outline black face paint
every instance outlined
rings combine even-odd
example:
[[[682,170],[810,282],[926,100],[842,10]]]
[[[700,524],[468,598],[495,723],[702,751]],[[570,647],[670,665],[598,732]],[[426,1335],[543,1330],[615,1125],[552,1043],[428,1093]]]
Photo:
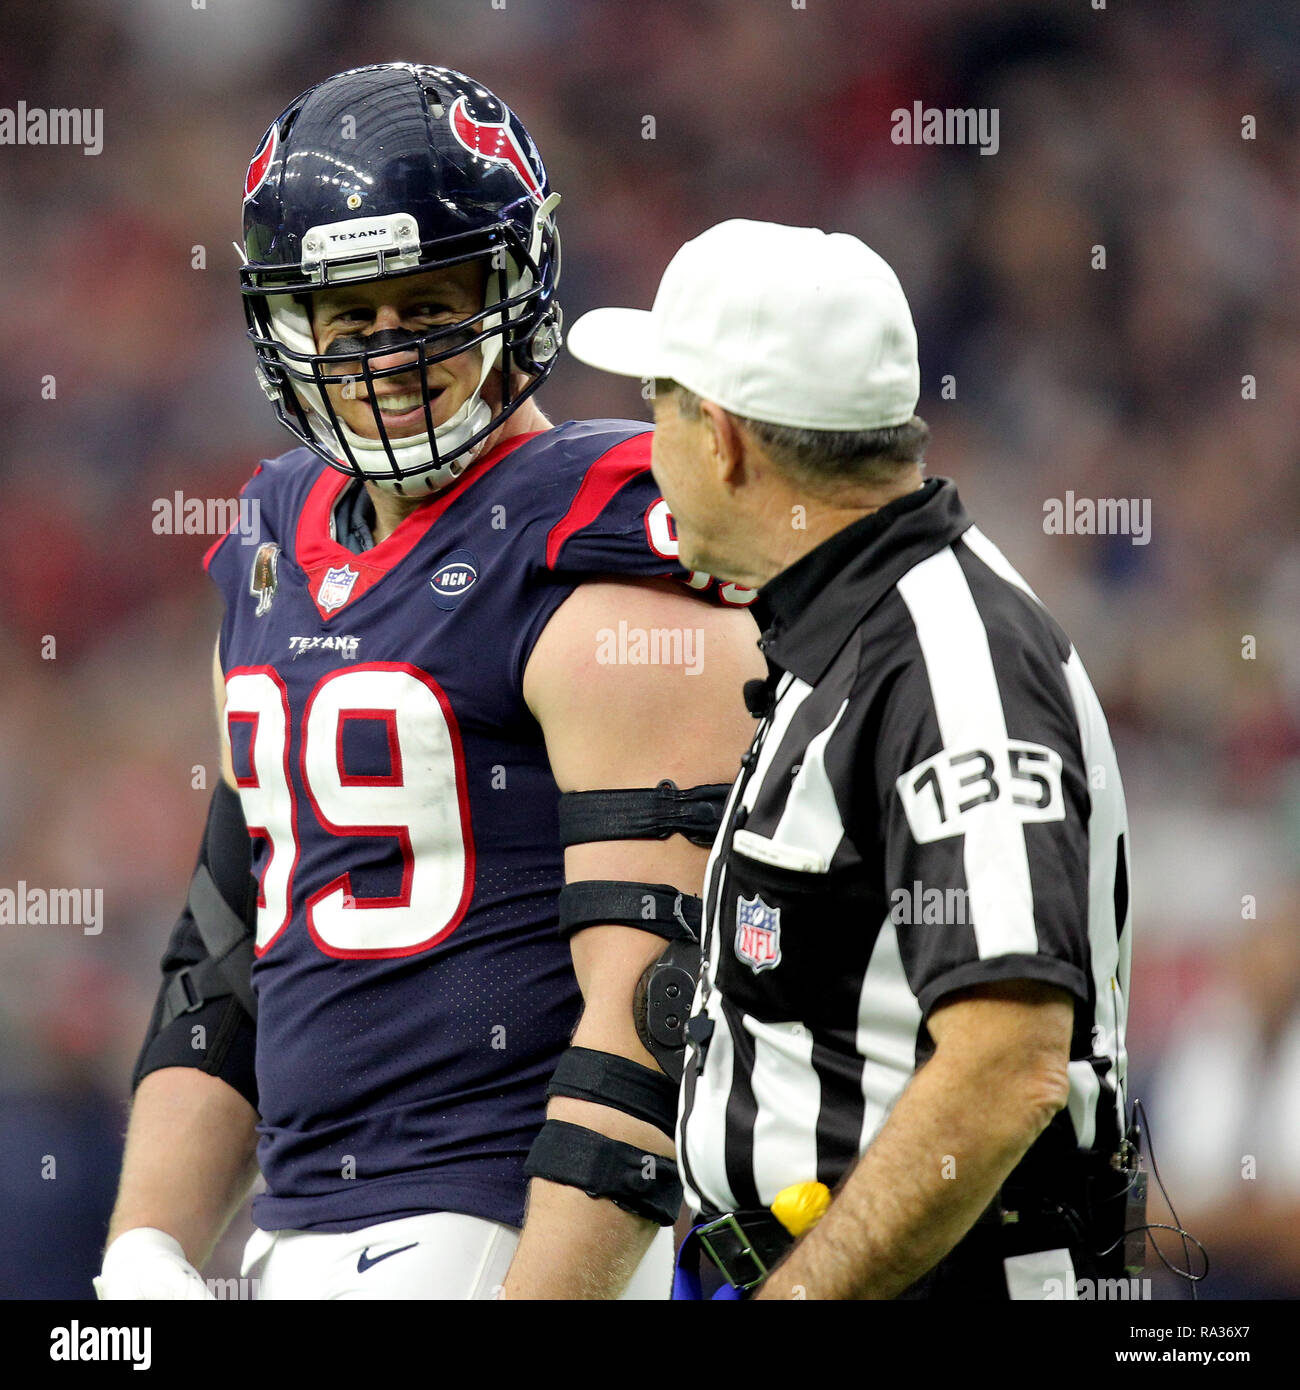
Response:
[[[421,342],[426,346],[426,360],[440,359],[458,352],[477,335],[479,328],[461,328],[456,325],[434,326],[425,333],[413,335],[398,329],[382,329],[369,334],[345,334],[332,341],[321,355],[325,357],[358,360],[364,355],[383,355],[405,350],[418,354]]]
[[[415,336],[397,329],[382,329],[367,335],[353,334],[340,336],[329,344],[322,355],[331,358],[345,358],[358,359],[366,353],[387,353],[402,350],[417,352],[421,336]]]

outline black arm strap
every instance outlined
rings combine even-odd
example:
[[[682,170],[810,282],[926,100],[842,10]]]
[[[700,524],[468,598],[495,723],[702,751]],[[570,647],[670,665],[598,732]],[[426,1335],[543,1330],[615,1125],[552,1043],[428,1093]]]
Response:
[[[639,839],[665,839],[678,832],[697,845],[710,846],[716,836],[731,784],[717,784],[679,789],[673,781],[665,779],[654,788],[610,789],[563,793],[559,799],[559,827],[562,846],[610,840]]]
[[[576,1187],[592,1198],[606,1198],[622,1209],[666,1227],[674,1223],[681,1208],[683,1190],[676,1163],[670,1158],[646,1153],[634,1146],[563,1121],[547,1120],[530,1150],[525,1167],[526,1175]]]
[[[249,977],[253,955],[257,886],[251,874],[251,846],[238,793],[221,781],[213,794],[199,858],[186,903],[163,956],[161,986],[133,1075],[133,1088],[152,1070],[186,1065],[219,1077],[257,1107],[258,1099],[254,1065],[255,1037],[255,1001]]]
[[[654,1125],[671,1138],[674,1134],[677,1114],[678,1084],[662,1073],[619,1055],[572,1045],[562,1056],[547,1088],[547,1097],[565,1096],[612,1107]]]
[[[698,897],[683,893],[671,885],[609,880],[584,880],[564,885],[560,893],[558,903],[560,933],[566,936],[591,925],[624,925],[656,934],[670,941],[678,939],[698,940],[702,918],[702,901]]]
[[[254,934],[249,924],[231,908],[220,894],[206,864],[199,863],[192,878],[187,906],[208,957],[197,966],[178,972],[169,983],[165,994],[171,1014],[165,1009],[161,1026],[166,1026],[178,1014],[191,1012],[205,1000],[232,993],[251,1017],[256,1018],[256,1002],[251,983]]]

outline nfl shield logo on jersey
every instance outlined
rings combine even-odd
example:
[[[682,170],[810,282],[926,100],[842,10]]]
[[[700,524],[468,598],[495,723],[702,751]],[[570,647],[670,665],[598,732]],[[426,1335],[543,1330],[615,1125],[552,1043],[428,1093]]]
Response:
[[[317,596],[317,602],[325,613],[346,605],[359,574],[346,564],[340,567],[328,569],[322,581]]]
[[[737,957],[749,965],[755,973],[775,967],[781,961],[780,934],[780,909],[771,907],[763,901],[759,894],[751,899],[740,898],[737,905],[737,925],[734,946]]]

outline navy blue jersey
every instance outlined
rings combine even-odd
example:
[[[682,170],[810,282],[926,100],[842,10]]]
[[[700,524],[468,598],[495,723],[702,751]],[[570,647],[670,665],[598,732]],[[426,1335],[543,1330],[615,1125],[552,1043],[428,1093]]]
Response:
[[[251,545],[234,532],[215,545],[206,562],[227,603],[219,646],[227,693],[226,720],[260,888],[254,985],[258,999],[259,1161],[268,1191],[254,1200],[254,1220],[265,1229],[345,1230],[419,1211],[450,1210],[522,1225],[525,1156],[544,1118],[544,1087],[577,1022],[579,997],[566,943],[556,932],[556,898],[563,881],[556,798],[540,729],[522,698],[523,668],[544,625],[582,579],[603,575],[673,575],[709,587],[677,566],[671,520],[649,473],[650,433],[644,423],[581,422],[506,441],[372,548],[356,553],[334,540],[334,508],[351,481],[302,448],[263,464],[242,494],[256,504],[260,531]],[[726,589],[721,598],[744,602],[749,592]]]

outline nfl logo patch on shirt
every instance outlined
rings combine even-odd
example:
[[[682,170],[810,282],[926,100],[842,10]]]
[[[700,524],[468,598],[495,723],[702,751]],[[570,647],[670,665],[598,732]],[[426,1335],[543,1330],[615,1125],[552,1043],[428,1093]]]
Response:
[[[771,907],[763,901],[759,894],[750,899],[740,898],[737,905],[737,924],[734,946],[736,956],[747,964],[756,973],[775,967],[781,961],[780,934],[780,909]]]
[[[322,611],[327,612],[340,608],[346,604],[360,573],[346,564],[340,567],[329,569],[322,580],[317,595],[317,602]]]

